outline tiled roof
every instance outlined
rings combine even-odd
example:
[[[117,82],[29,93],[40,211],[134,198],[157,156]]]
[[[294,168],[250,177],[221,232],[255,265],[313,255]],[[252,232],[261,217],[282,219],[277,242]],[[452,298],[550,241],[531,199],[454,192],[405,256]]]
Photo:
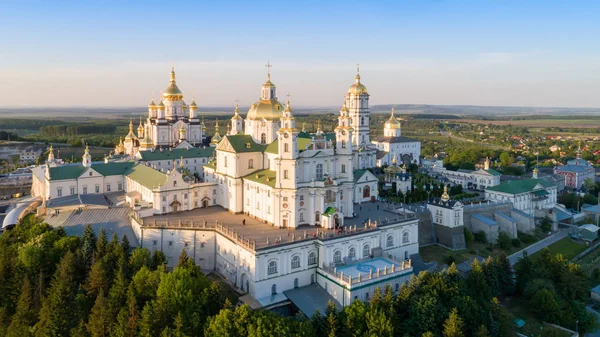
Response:
[[[556,185],[543,179],[525,179],[523,180],[515,180],[507,181],[498,185],[492,187],[488,187],[486,190],[494,191],[503,193],[514,194],[519,194],[533,191],[533,190],[539,183],[543,188],[556,187]]]
[[[268,169],[262,169],[264,170],[259,170],[245,176],[244,179],[266,185],[271,187],[275,187],[276,185],[276,172]]]
[[[182,158],[189,158],[210,157],[213,155],[215,148],[211,147],[201,148],[192,147],[188,149],[184,148],[178,149],[174,149],[170,151],[144,151],[140,152],[141,159],[144,161],[167,160],[174,160]]]

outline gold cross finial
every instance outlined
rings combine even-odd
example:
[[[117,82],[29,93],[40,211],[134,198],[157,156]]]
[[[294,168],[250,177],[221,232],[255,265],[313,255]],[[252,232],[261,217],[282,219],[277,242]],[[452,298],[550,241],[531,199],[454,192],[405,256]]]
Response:
[[[359,74],[360,70],[360,64],[358,63],[356,64],[357,68],[357,74]]]
[[[270,70],[272,66],[269,61],[268,61],[266,66],[268,70],[268,78],[270,81]]]

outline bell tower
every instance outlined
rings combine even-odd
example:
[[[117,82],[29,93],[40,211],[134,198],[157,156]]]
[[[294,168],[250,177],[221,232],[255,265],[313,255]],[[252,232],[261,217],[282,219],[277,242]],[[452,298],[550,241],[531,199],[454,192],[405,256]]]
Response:
[[[357,147],[368,144],[370,143],[369,134],[369,120],[370,116],[368,104],[369,96],[366,86],[365,86],[360,82],[359,65],[357,65],[357,72],[354,84],[350,86],[346,95],[346,105],[349,111],[349,115],[352,121],[352,126],[355,132],[353,133],[352,140],[352,144]]]
[[[283,159],[296,159],[298,156],[298,146],[297,141],[298,135],[298,131],[295,127],[295,120],[292,115],[292,111],[290,103],[289,94],[286,102],[286,106],[280,119],[281,127],[277,132],[279,142],[278,143],[279,157]]]

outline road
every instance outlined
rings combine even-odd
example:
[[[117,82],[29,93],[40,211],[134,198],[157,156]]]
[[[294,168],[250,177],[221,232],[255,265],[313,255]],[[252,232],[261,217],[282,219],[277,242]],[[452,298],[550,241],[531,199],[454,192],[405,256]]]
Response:
[[[539,241],[520,251],[508,256],[511,266],[517,263],[519,259],[523,258],[523,252],[527,251],[528,255],[531,255],[556,242],[568,236],[568,229],[563,229],[557,233],[544,239]]]

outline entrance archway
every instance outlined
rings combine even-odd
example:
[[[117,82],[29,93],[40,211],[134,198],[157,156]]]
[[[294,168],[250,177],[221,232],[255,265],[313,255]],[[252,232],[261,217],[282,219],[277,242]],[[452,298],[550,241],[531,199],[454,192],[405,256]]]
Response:
[[[367,185],[363,187],[363,198],[369,198],[371,196],[370,187],[371,186]]]
[[[207,208],[209,207],[209,203],[208,200],[203,200],[202,203],[202,208]]]

